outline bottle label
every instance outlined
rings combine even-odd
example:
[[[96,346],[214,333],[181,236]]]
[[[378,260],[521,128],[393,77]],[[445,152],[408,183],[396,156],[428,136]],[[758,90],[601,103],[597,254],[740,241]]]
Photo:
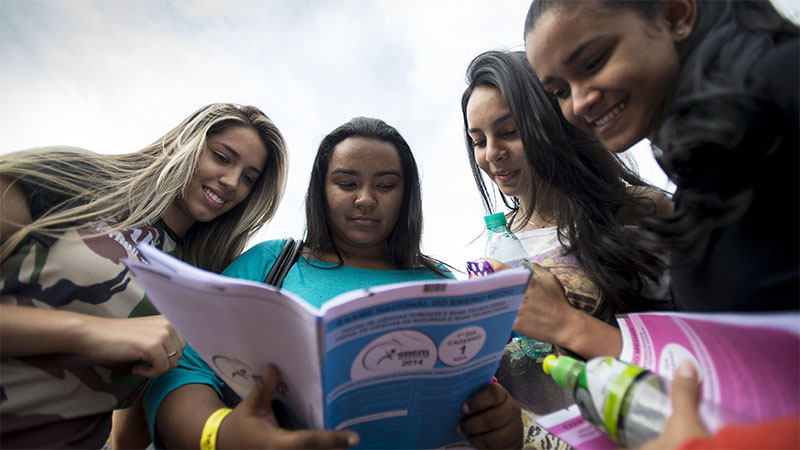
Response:
[[[613,440],[618,440],[618,434],[619,416],[625,394],[631,386],[636,378],[645,369],[608,357],[610,358],[596,358],[587,362],[586,367],[586,384],[597,413],[602,414],[602,425]]]

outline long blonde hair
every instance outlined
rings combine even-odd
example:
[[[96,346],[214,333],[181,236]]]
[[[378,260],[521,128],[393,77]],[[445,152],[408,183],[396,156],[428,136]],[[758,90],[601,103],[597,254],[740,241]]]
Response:
[[[275,214],[284,192],[288,162],[284,138],[273,122],[258,107],[216,103],[201,108],[160,139],[140,151],[121,155],[102,155],[72,147],[53,147],[27,150],[0,156],[0,175],[5,175],[67,197],[67,201],[52,208],[32,223],[22,227],[0,245],[0,258],[5,259],[32,232],[58,237],[65,229],[78,226],[88,230],[94,222],[114,219],[103,233],[155,223],[179,195],[183,195],[193,176],[209,135],[220,133],[231,127],[240,126],[256,130],[268,151],[265,167],[247,198],[225,214],[209,222],[196,222],[185,235],[182,257],[187,262],[204,269],[219,272],[241,253],[250,237]]]

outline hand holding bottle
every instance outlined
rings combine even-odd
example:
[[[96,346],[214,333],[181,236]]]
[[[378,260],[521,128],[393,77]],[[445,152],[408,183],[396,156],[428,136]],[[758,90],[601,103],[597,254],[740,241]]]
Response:
[[[682,361],[675,370],[675,377],[672,382],[671,395],[673,413],[666,422],[663,433],[656,438],[644,444],[642,449],[674,449],[690,439],[708,436],[708,432],[703,424],[699,411],[699,406],[701,394],[701,386],[698,380],[695,367],[687,361]]]
[[[677,382],[672,382],[638,366],[610,357],[598,357],[585,362],[568,357],[550,355],[544,359],[543,370],[552,376],[558,385],[572,392],[584,418],[623,446],[637,448],[649,443],[663,434],[663,441],[656,441],[653,448],[670,448],[678,445],[682,439],[707,435],[705,426],[714,431],[729,423],[737,422],[742,419],[712,403],[699,401],[700,393],[697,381],[690,376],[695,372],[683,366],[676,375]],[[680,410],[673,411],[669,394],[671,387],[680,391],[672,396]]]
[[[522,244],[508,228],[505,213],[497,213],[484,217],[485,223],[489,233],[485,251],[486,257],[502,262],[504,266],[519,267],[524,264],[529,264],[526,259],[528,255]],[[518,331],[515,324],[512,339],[507,348],[512,359],[519,359],[527,357],[534,360],[551,351],[552,347],[551,341],[531,338],[527,334]]]
[[[525,266],[531,269],[533,273],[526,288],[525,295],[513,328],[514,331],[539,341],[548,342],[571,351],[586,358],[604,355],[617,355],[621,352],[622,338],[618,329],[573,307],[568,303],[564,289],[557,277],[543,266],[525,261]],[[501,262],[487,258],[494,271],[503,270],[509,267]]]
[[[540,341],[555,343],[562,346],[564,339],[560,339],[565,323],[571,315],[580,312],[572,308],[567,301],[563,288],[558,279],[544,267],[534,263],[526,263],[533,273],[526,289],[524,299],[513,327],[514,331]],[[500,262],[487,258],[494,271],[503,270],[510,267]]]

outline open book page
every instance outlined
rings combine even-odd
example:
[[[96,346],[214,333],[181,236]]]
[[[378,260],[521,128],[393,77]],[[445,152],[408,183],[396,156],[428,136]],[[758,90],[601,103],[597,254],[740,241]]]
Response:
[[[527,269],[513,269],[469,280],[449,280],[400,283],[351,292],[332,300],[323,307],[324,350],[323,377],[327,428],[352,429],[361,435],[361,447],[406,448],[435,448],[468,445],[464,436],[457,433],[457,425],[464,417],[460,407],[466,399],[490,383],[509,338],[530,274]]]
[[[697,368],[703,387],[703,398],[743,418],[757,420],[767,419],[800,412],[800,315],[796,312],[780,313],[753,313],[741,314],[719,313],[655,313],[619,315],[618,320],[623,336],[623,348],[621,359],[648,369],[671,380],[675,367],[684,359],[690,360]]]
[[[303,300],[286,291],[279,291],[272,286],[226,277],[202,270],[180,261],[152,247],[140,247],[150,265],[130,260],[125,262],[145,290],[151,302],[217,374],[243,399],[250,392],[265,366],[271,363],[279,368],[282,377],[275,393],[293,413],[296,420],[312,428],[323,428],[322,387],[317,344],[318,311]]]

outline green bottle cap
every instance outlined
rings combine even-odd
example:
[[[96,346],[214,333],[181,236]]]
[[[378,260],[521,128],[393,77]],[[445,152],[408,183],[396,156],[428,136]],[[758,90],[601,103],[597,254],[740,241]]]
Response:
[[[545,373],[549,374],[560,387],[565,388],[566,386],[566,378],[569,371],[575,364],[583,364],[582,362],[567,356],[563,356],[557,357],[551,354],[545,357],[543,361],[543,369]]]
[[[504,213],[500,212],[495,214],[489,215],[484,218],[487,228],[490,229],[495,228],[501,226],[507,226],[507,221]]]

